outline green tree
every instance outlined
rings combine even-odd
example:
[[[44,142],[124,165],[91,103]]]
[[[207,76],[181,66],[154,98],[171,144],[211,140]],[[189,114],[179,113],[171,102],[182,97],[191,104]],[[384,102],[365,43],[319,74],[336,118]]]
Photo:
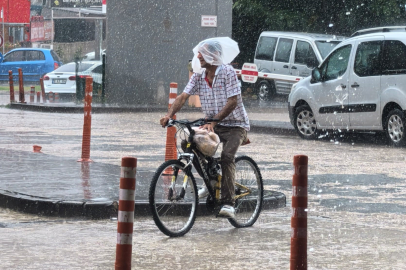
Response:
[[[296,0],[233,0],[233,30],[232,37],[239,43],[241,54],[237,57],[236,62],[240,63],[253,61],[256,45],[259,36],[262,31],[287,31],[321,33],[349,36],[354,32],[360,29],[382,26],[399,25],[406,25],[406,15],[405,10],[406,4],[406,0],[344,0],[334,1],[312,0],[314,1],[304,0],[300,1]]]

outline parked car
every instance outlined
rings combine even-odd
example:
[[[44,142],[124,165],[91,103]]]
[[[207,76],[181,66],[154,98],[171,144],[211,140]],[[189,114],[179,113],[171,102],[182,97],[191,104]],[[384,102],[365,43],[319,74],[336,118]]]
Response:
[[[90,52],[85,55],[82,60],[83,61],[90,61],[95,60],[95,51],[91,52]],[[106,54],[106,49],[105,49],[103,50],[102,51],[102,55]]]
[[[60,67],[52,72],[48,73],[44,76],[44,83],[45,93],[47,94],[50,92],[62,94],[76,94],[76,62],[71,62]],[[102,81],[102,61],[83,61],[79,63],[78,70],[78,76],[82,76],[87,75],[93,77],[93,82],[101,85]]]
[[[378,33],[361,35],[343,41],[333,50],[320,66],[314,69],[311,76],[300,81],[294,85],[288,99],[290,120],[300,136],[305,139],[316,139],[321,130],[360,131],[384,131],[389,141],[395,146],[405,145],[406,139],[406,118],[405,114],[406,106],[406,32],[382,32]]]
[[[406,26],[386,26],[384,27],[379,27],[364,29],[359,30],[355,32],[350,36],[353,37],[361,35],[374,33],[389,32],[406,32]]]
[[[63,64],[58,55],[54,51],[49,49],[33,48],[20,48],[12,50],[5,55],[3,60],[0,64],[0,81],[9,81],[9,75],[8,73],[10,69],[13,74],[15,81],[18,81],[18,69],[21,68],[23,73],[24,82],[39,82],[40,78],[44,76],[45,74],[54,70],[61,66]]]
[[[306,77],[310,75],[312,68],[318,66],[334,47],[338,45],[346,37],[320,34],[303,33],[266,31],[261,33],[257,44],[254,62],[257,66],[259,72]],[[261,100],[268,100],[274,97],[275,94],[289,94],[293,83],[284,81],[265,79],[259,79],[255,86],[257,94]]]

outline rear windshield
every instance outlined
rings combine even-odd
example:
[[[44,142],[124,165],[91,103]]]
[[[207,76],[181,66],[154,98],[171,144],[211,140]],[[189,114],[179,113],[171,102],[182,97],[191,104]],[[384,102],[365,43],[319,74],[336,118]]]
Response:
[[[74,63],[70,63],[62,66],[55,70],[54,72],[75,72],[75,68],[76,64]],[[94,64],[86,64],[80,63],[79,66],[78,72],[82,72],[90,68]]]
[[[317,40],[319,41],[315,41],[315,43],[323,59],[325,59],[328,54],[333,50],[333,48],[337,46],[341,41],[335,41]]]
[[[54,61],[61,62],[61,60],[59,56],[52,50],[50,51],[52,56],[54,60]]]

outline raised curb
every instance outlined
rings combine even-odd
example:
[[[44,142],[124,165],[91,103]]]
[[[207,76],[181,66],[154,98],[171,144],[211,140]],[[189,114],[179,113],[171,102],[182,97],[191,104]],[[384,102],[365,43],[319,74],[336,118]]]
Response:
[[[22,110],[42,112],[61,113],[84,113],[84,109],[83,105],[72,105],[46,104],[34,104],[10,103],[9,106],[10,109],[17,109]],[[167,112],[168,109],[167,106],[152,105],[150,106],[132,106],[124,107],[112,106],[92,105],[92,113],[112,113],[135,112]],[[185,106],[181,111],[201,111],[200,108],[193,107],[189,107]]]
[[[297,135],[297,133],[293,126],[289,122],[271,121],[250,120],[250,132],[265,133],[279,134],[290,135]]]
[[[38,104],[30,104],[13,103],[9,104],[9,109],[15,109],[40,112],[61,113],[83,113],[83,106],[78,105]],[[289,135],[295,135],[297,134],[293,126],[289,122],[273,121],[250,120],[251,132],[280,134]],[[162,106],[139,106],[125,107],[103,106],[99,105],[92,107],[92,113],[112,113],[135,112],[166,112],[168,107]],[[181,111],[200,112],[202,108],[190,107],[185,106]],[[273,109],[282,111],[287,109],[281,108]]]
[[[0,190],[0,207],[8,208],[16,211],[43,216],[68,217],[82,217],[90,219],[106,219],[114,217],[117,217],[118,201],[84,201],[60,200],[42,197],[38,197],[6,190]],[[266,191],[262,210],[266,210],[278,208],[286,206],[286,197],[283,193],[272,191]],[[149,202],[145,200],[136,200],[134,212],[135,216],[147,216],[151,215],[149,204]],[[205,202],[200,202],[197,211],[198,215],[208,215],[211,214],[207,211]]]

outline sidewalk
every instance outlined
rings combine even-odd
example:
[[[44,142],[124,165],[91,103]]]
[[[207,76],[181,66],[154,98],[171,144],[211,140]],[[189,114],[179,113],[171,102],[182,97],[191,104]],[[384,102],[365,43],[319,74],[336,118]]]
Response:
[[[0,206],[24,212],[41,215],[66,217],[75,216],[97,219],[117,216],[118,196],[118,183],[120,172],[120,166],[102,162],[82,163],[69,157],[63,145],[69,144],[73,141],[81,141],[81,139],[68,134],[60,134],[55,130],[51,136],[57,140],[63,150],[57,154],[39,153],[20,151],[4,148],[0,148],[0,152],[2,163],[2,174],[0,184]],[[261,108],[257,106],[247,107],[250,117],[252,132],[259,132],[294,133],[294,129],[290,124],[286,108]],[[148,196],[149,183],[157,166],[148,164],[137,169],[136,204],[135,215],[149,215]],[[83,121],[83,106],[78,106],[72,103],[46,104],[22,104],[14,103],[9,106],[13,109],[46,112],[78,113],[76,118],[78,122]],[[121,108],[109,106],[94,106],[91,111],[95,114],[137,112],[166,112],[166,107],[137,106]],[[265,198],[264,209],[283,207],[286,203],[286,197],[283,193],[267,190]],[[21,136],[35,137],[36,145],[47,145],[49,139],[32,130]],[[0,129],[0,141],[13,143],[20,136],[18,132],[11,134]],[[100,152],[99,161],[105,150],[103,144],[93,144],[98,138],[92,134],[92,153]],[[185,108],[183,112],[194,114],[199,114],[201,108]],[[205,200],[199,204],[199,213],[205,215]],[[151,163],[158,164],[164,160],[151,156]],[[61,114],[40,114],[47,117],[54,117]],[[9,109],[2,109],[3,116],[8,114]],[[272,122],[267,118],[272,117]],[[62,130],[67,128],[62,126]],[[264,179],[265,184],[268,179]]]

